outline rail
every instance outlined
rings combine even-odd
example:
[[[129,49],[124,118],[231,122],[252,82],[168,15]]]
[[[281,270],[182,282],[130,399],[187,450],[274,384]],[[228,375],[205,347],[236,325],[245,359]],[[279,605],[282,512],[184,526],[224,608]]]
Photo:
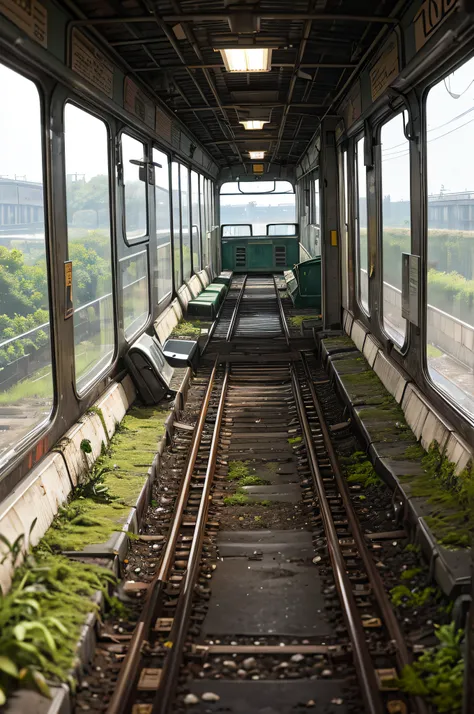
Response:
[[[150,632],[171,568],[179,531],[179,526],[182,518],[189,493],[192,476],[196,461],[206,419],[219,361],[217,356],[211,375],[198,421],[194,432],[190,455],[175,511],[175,515],[160,568],[148,588],[146,600],[122,665],[115,689],[107,710],[107,714],[124,714],[129,711],[129,702],[134,689],[139,671],[142,654],[142,647]]]
[[[382,714],[385,710],[380,695],[376,675],[368,648],[361,620],[349,577],[347,572],[341,547],[327,497],[310,426],[299,382],[294,366],[292,366],[292,382],[297,408],[307,450],[309,463],[315,489],[318,499],[325,532],[327,537],[328,549],[334,576],[354,654],[354,662],[367,714]]]

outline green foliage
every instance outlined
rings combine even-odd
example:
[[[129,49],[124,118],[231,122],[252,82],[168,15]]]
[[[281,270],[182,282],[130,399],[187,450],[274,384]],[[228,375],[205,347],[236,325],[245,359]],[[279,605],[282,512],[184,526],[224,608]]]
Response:
[[[182,320],[173,330],[170,336],[172,338],[182,338],[196,339],[200,336],[201,330],[201,323],[199,320],[187,321]]]
[[[355,452],[350,458],[345,466],[345,470],[347,475],[347,481],[350,483],[360,483],[364,488],[373,487],[378,487],[382,485],[382,481],[374,469],[372,463],[367,458],[365,452]]]
[[[420,590],[416,588],[412,590],[405,585],[401,584],[396,586],[390,590],[391,603],[396,607],[409,608],[418,608],[424,605],[429,600],[437,594],[437,590],[432,587],[426,587]]]
[[[464,663],[461,648],[463,634],[461,630],[456,630],[454,622],[437,628],[436,635],[440,643],[436,647],[426,650],[415,663],[404,668],[399,683],[400,688],[409,695],[425,697],[430,704],[434,706],[439,714],[456,714],[462,710]]]
[[[83,453],[87,454],[92,453],[92,448],[91,443],[89,439],[83,439],[80,444],[80,448]]]
[[[264,484],[265,482],[259,477],[258,476],[249,474],[249,475],[243,477],[239,479],[239,485],[243,487],[244,486],[255,486]]]
[[[305,320],[320,320],[322,315],[299,314],[301,315],[294,315],[289,317],[289,321],[292,328],[300,328]]]
[[[29,554],[23,566],[17,570],[10,592],[6,595],[0,594],[0,703],[17,687],[33,686],[44,695],[49,697],[49,690],[45,678],[63,681],[67,680],[75,659],[77,642],[87,614],[96,608],[90,598],[97,589],[106,592],[109,583],[115,582],[115,578],[108,570],[76,562],[39,550],[35,555]]]
[[[417,567],[413,567],[415,568],[409,568],[403,571],[402,572],[400,577],[402,580],[409,581],[413,580],[416,576],[422,572],[421,568]]]
[[[249,475],[249,471],[247,466],[245,462],[241,461],[230,461],[229,464],[227,478],[230,480],[236,480],[241,479]]]
[[[249,501],[249,496],[244,492],[239,490],[231,496],[224,497],[224,504],[227,506],[241,506],[248,505]]]
[[[296,445],[301,443],[302,442],[302,438],[301,436],[297,436],[297,437],[288,438],[288,440],[287,440],[289,445]]]

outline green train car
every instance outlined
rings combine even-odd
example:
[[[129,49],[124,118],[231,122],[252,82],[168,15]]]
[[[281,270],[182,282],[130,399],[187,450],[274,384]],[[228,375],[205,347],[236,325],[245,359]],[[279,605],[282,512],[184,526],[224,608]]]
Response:
[[[299,238],[297,232],[297,226],[292,226],[293,234],[278,235],[275,224],[267,225],[267,233],[263,235],[251,235],[251,226],[238,225],[223,225],[221,229],[222,261],[223,270],[230,270],[237,273],[242,272],[248,273],[255,272],[280,272],[292,268],[299,260]],[[242,233],[244,228],[249,229],[248,235],[231,235],[236,232]],[[284,229],[288,229],[285,224]]]

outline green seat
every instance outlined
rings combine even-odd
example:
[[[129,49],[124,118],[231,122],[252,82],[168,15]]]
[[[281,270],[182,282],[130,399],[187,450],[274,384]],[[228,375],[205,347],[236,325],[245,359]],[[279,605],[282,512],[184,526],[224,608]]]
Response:
[[[213,300],[209,298],[204,300],[201,295],[199,297],[189,302],[187,310],[187,315],[211,320],[215,319],[218,309],[218,300],[216,295]]]
[[[215,278],[213,282],[215,284],[223,284],[227,286],[229,286],[232,278],[232,272],[230,271],[223,271],[220,275]]]
[[[218,295],[219,303],[223,301],[226,291],[226,286],[223,284],[210,284],[203,292],[204,294],[207,293]]]

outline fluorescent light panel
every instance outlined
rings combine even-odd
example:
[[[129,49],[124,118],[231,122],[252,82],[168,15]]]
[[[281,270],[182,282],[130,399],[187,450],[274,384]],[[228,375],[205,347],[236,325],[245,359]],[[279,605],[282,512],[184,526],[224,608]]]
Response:
[[[267,152],[263,151],[249,151],[249,155],[251,160],[259,160],[264,159],[265,153]]]
[[[271,67],[271,49],[267,48],[255,48],[245,49],[242,48],[238,49],[230,49],[220,50],[227,71],[232,72],[261,72],[270,71]]]
[[[239,123],[243,124],[246,130],[259,130],[263,129],[264,124],[269,123],[268,121],[258,120],[245,120],[243,121],[239,121]]]

